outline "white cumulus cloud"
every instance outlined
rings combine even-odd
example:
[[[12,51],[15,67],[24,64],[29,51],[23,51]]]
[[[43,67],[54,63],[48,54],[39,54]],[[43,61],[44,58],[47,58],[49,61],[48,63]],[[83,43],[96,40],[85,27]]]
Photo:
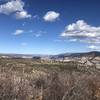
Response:
[[[23,33],[25,31],[23,30],[17,30],[12,34],[15,35],[19,35]]]
[[[79,20],[75,23],[73,23],[71,24],[66,26],[65,29],[61,34],[61,36],[66,38],[70,40],[71,39],[77,40],[81,42],[85,42],[95,44],[93,43],[97,44],[100,43],[100,27],[98,27],[92,26],[88,24],[83,20]]]
[[[54,11],[50,11],[46,13],[43,18],[45,21],[52,22],[58,19],[60,15],[61,14]]]
[[[19,11],[23,11],[24,4],[25,3],[20,0],[13,0],[15,1],[10,1],[4,4],[0,5],[0,13],[7,14],[8,15],[14,12]]]
[[[29,18],[32,16],[29,14],[28,13],[24,8],[25,5],[23,1],[21,0],[12,0],[10,1],[6,2],[8,3],[2,4],[0,6],[0,13],[2,14],[9,15],[14,13],[16,18],[19,19],[25,18]]]
[[[26,12],[28,11],[22,11],[20,12],[16,12],[15,17],[18,19],[31,18],[32,16],[31,15]]]

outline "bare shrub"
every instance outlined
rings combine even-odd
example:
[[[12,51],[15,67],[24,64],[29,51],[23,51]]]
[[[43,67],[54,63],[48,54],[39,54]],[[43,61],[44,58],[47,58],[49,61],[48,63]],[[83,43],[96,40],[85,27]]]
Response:
[[[0,100],[100,100],[100,76],[99,72],[97,73],[92,73],[94,74],[80,72],[72,71],[52,72],[46,73],[45,75],[43,74],[37,75],[39,76],[34,75],[34,73],[21,73],[16,71],[12,72],[12,71],[7,72],[1,71],[0,74]]]

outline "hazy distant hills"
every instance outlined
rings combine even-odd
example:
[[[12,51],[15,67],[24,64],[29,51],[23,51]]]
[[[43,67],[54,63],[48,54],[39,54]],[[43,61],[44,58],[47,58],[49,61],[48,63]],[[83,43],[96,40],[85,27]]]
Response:
[[[99,56],[100,58],[100,52],[98,51],[93,51],[89,52],[79,53],[69,53],[59,54],[52,57],[57,58],[72,57],[77,57],[90,56],[95,56],[95,57]]]
[[[27,58],[40,57],[48,57],[50,55],[46,55],[36,54],[8,54],[0,53],[0,57],[7,58]]]
[[[95,56],[95,57],[99,56],[100,58],[100,52],[98,51],[93,51],[91,52],[77,53],[66,53],[55,55],[46,55],[32,54],[34,55],[30,54],[0,54],[0,57],[4,57],[15,58],[32,58],[37,56],[38,57],[45,57],[53,59],[57,59],[67,57],[77,57],[90,56]]]
[[[76,57],[88,56],[96,56],[94,57],[99,56],[100,56],[100,52],[98,51],[94,51],[90,52],[80,53],[74,53],[69,56]]]

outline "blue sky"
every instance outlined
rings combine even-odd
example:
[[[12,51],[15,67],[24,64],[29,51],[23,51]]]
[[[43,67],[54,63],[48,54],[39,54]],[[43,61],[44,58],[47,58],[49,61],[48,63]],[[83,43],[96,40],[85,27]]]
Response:
[[[100,4],[100,0],[0,0],[0,53],[14,53],[35,54],[56,54],[68,52],[82,52],[96,50],[100,51]]]

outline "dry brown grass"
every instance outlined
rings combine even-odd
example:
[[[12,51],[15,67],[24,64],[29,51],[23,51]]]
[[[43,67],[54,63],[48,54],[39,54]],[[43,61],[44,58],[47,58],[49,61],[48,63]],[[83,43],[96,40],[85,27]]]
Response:
[[[3,74],[1,71],[0,76],[0,100],[100,100],[100,74],[94,74],[96,75],[91,74],[91,75],[74,72],[70,73],[65,72],[61,73],[55,73],[55,72],[47,74],[48,75],[42,76],[42,75],[38,77],[31,77],[34,75],[26,75],[25,73],[21,74],[13,72],[8,72],[8,73],[3,72]]]
[[[2,67],[0,67],[0,100],[100,100],[100,73],[98,72],[93,73],[81,72],[72,70],[66,70],[59,71],[51,70],[49,72],[49,67],[48,70],[46,66],[44,69],[44,70],[38,69],[39,68],[32,69],[31,73],[27,73],[27,71],[19,70],[21,71],[14,69],[15,70],[9,69],[8,71],[7,65],[6,67],[4,63],[4,68]],[[28,68],[24,67],[26,68],[25,70]],[[63,68],[65,69],[65,67]],[[46,71],[45,69],[46,68]]]

